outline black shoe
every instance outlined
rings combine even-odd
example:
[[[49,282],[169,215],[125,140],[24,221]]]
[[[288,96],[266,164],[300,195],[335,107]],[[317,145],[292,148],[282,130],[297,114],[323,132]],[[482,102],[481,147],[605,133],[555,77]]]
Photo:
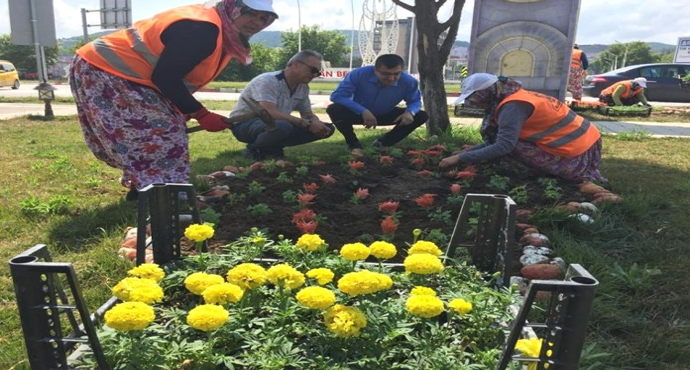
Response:
[[[127,194],[126,195],[125,200],[128,201],[137,201],[138,199],[138,190],[135,188],[131,188]]]
[[[259,161],[263,160],[265,157],[263,153],[257,149],[253,148],[254,147],[247,146],[247,148],[242,152],[243,156],[252,160]]]

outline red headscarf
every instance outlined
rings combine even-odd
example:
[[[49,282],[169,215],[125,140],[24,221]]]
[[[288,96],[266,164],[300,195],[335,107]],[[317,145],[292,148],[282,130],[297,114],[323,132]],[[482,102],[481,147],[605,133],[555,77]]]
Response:
[[[222,0],[215,5],[221,19],[223,36],[223,43],[224,51],[240,61],[243,65],[247,65],[252,62],[252,58],[250,54],[250,48],[247,40],[242,40],[238,28],[234,25],[234,21],[243,14],[243,8],[247,7],[243,5],[241,0]],[[276,18],[269,17],[262,29],[268,27]]]

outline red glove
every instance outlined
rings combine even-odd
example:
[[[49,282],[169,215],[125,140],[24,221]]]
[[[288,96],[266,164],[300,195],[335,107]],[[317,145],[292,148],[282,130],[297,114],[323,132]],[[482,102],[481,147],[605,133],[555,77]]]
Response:
[[[209,111],[205,108],[203,108],[198,111],[191,114],[190,113],[190,117],[196,119],[204,130],[211,132],[217,132],[231,127],[228,120],[224,117],[220,115]]]

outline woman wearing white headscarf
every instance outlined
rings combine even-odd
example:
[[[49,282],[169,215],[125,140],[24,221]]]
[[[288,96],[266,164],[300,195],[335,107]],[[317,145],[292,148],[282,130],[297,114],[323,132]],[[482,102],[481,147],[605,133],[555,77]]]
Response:
[[[233,57],[245,65],[251,63],[249,38],[270,25],[278,16],[272,8],[272,0],[224,0],[224,1],[178,7],[137,22],[130,28],[96,39],[77,50],[70,69],[70,82],[86,143],[97,158],[111,166],[123,170],[122,184],[130,189],[127,199],[136,199],[137,190],[154,183],[189,183],[189,154],[186,121],[194,117],[206,131],[220,131],[228,127],[224,117],[207,110],[191,95],[216,78]]]
[[[462,95],[455,101],[480,108],[485,110],[485,116],[480,130],[485,142],[460,153],[444,158],[439,164],[442,168],[485,161],[505,156],[509,156],[529,166],[565,179],[577,181],[594,180],[607,181],[599,172],[598,167],[601,157],[601,139],[599,130],[586,119],[578,115],[557,99],[535,92],[522,89],[519,82],[509,78],[483,73],[476,73],[464,80],[462,84]]]

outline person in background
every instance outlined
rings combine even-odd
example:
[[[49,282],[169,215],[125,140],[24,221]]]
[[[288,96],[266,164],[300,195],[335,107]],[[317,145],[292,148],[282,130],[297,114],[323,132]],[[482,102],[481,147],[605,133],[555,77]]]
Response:
[[[248,144],[243,155],[254,160],[262,160],[266,158],[284,158],[284,147],[299,145],[311,142],[331,136],[335,130],[333,125],[322,122],[312,111],[309,96],[309,88],[308,83],[314,78],[319,76],[322,68],[323,57],[317,52],[309,50],[304,50],[292,56],[283,70],[261,74],[250,81],[241,94],[238,102],[229,116],[234,117],[252,112],[242,98],[250,98],[255,100],[270,113],[275,120],[275,129],[269,130],[267,125],[258,117],[236,123],[232,129],[233,134],[238,140]],[[290,114],[295,110],[299,112],[299,117]]]
[[[338,86],[329,99],[334,103],[327,107],[327,112],[333,123],[344,137],[349,148],[354,156],[362,157],[362,146],[353,129],[353,124],[362,124],[367,128],[395,125],[395,127],[372,143],[374,147],[384,147],[391,146],[403,139],[428,120],[428,114],[421,110],[421,96],[416,79],[403,71],[404,61],[400,56],[393,54],[387,54],[377,57],[374,66],[366,66],[352,70]],[[405,108],[397,106],[403,99],[406,104]]]
[[[136,23],[132,28],[101,37],[78,49],[70,67],[70,83],[86,143],[96,157],[111,166],[123,170],[121,183],[130,190],[126,199],[135,201],[138,190],[155,183],[189,183],[190,164],[186,120],[195,118],[205,130],[214,132],[228,128],[225,117],[209,111],[191,95],[213,80],[234,57],[245,65],[251,63],[249,38],[270,25],[278,16],[272,6],[272,0],[225,0],[214,4],[177,7]]]
[[[567,91],[571,92],[574,100],[581,100],[583,92],[583,81],[586,76],[586,71],[588,67],[588,60],[586,54],[581,50],[577,44],[574,44],[572,52],[570,72],[568,82]]]
[[[648,107],[651,106],[647,100],[643,90],[647,87],[647,80],[643,77],[639,77],[632,80],[628,80],[620,81],[601,91],[598,100],[610,106],[629,106],[637,104],[641,104]]]
[[[600,134],[596,127],[586,119],[578,115],[559,100],[539,93],[522,89],[519,82],[509,78],[483,73],[475,73],[462,82],[462,93],[456,101],[483,109],[486,113],[480,131],[485,141],[458,154],[454,154],[441,160],[439,166],[443,168],[486,161],[506,156],[513,158],[528,166],[568,180],[578,181],[595,180],[607,182],[598,169],[601,157],[602,142]]]

